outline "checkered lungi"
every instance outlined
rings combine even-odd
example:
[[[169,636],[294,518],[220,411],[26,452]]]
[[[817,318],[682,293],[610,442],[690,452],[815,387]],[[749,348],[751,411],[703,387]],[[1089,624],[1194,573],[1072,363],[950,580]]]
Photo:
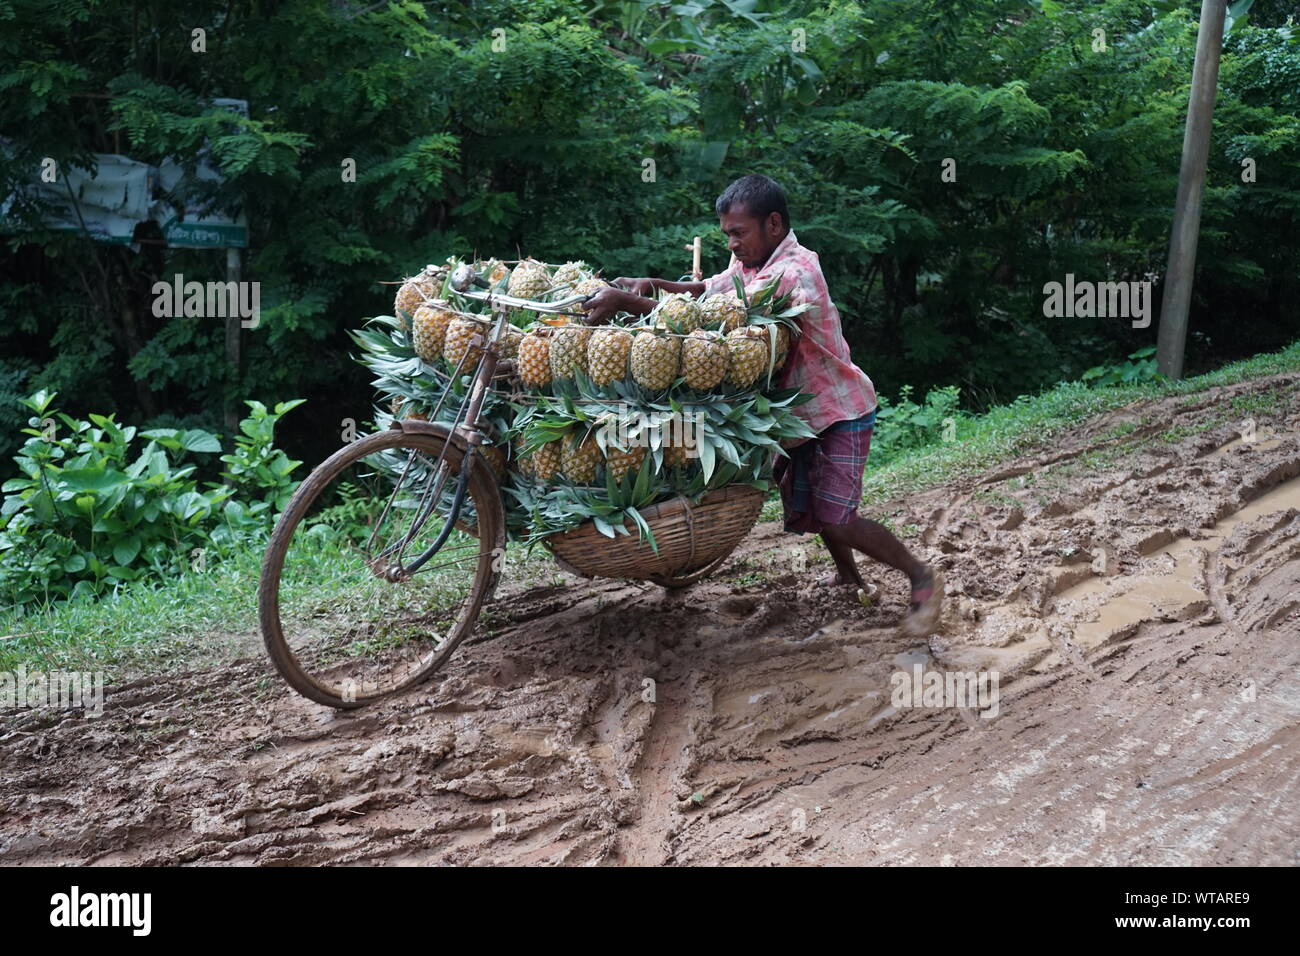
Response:
[[[788,450],[789,458],[778,456],[773,467],[773,476],[781,492],[787,531],[798,533],[819,533],[824,525],[841,525],[854,521],[861,498],[863,472],[869,453],[876,410],[857,419],[835,423],[813,438]]]

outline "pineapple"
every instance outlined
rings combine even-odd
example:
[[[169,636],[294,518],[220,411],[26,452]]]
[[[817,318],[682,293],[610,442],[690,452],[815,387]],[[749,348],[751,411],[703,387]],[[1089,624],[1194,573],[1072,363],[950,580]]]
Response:
[[[481,260],[475,263],[475,271],[481,274],[495,287],[501,280],[506,278],[510,273],[509,267],[497,259],[493,258],[486,260]]]
[[[427,410],[423,411],[417,410],[412,400],[399,396],[394,396],[391,400],[389,407],[394,419],[409,420],[429,421]]]
[[[530,471],[540,482],[547,483],[552,481],[560,470],[563,462],[563,441],[556,440],[542,445],[530,456]]]
[[[412,333],[414,349],[423,361],[431,363],[442,357],[447,328],[455,317],[447,302],[442,300],[433,300],[430,304],[422,305],[415,309],[412,319]]]
[[[525,478],[531,478],[535,475],[533,457],[524,453],[524,443],[523,434],[518,434],[513,441],[514,460],[517,469]]]
[[[773,370],[780,369],[785,363],[791,344],[791,332],[789,327],[782,323],[764,323],[754,327],[762,330],[764,336],[763,341],[768,350],[768,356],[771,361],[773,349],[771,343],[775,339],[775,359],[772,364]]]
[[[641,466],[646,454],[646,448],[639,446],[635,446],[625,452],[612,446],[606,452],[605,463],[608,470],[615,482],[621,482],[628,473],[637,471]]]
[[[773,368],[779,369],[782,368],[788,356],[791,342],[791,333],[789,327],[783,324],[775,325],[777,331],[776,346],[776,360]]]
[[[401,323],[404,329],[409,329],[410,319],[421,305],[431,302],[442,294],[443,286],[451,268],[450,262],[441,266],[427,265],[417,275],[407,278],[399,288],[394,301],[394,313]]]
[[[663,446],[663,463],[665,468],[680,467],[685,467],[688,462],[687,450],[683,445],[677,444],[672,444]]]
[[[730,384],[747,387],[766,371],[769,355],[769,345],[767,333],[761,327],[745,327],[731,331],[726,338],[730,359],[726,380]]]
[[[675,293],[665,297],[658,308],[658,324],[667,326],[684,334],[688,334],[701,327],[702,316],[699,304],[687,294]]]
[[[549,357],[552,329],[545,325],[532,330],[524,336],[519,345],[517,366],[521,382],[526,386],[539,387],[549,385],[551,380],[550,361]]]
[[[602,455],[595,438],[589,434],[578,441],[575,433],[560,442],[562,459],[561,469],[565,477],[576,484],[589,485],[595,482],[597,470],[602,460]]]
[[[553,278],[553,285],[556,287],[574,285],[585,280],[589,280],[592,276],[592,272],[588,264],[580,260],[567,262],[557,268]]]
[[[508,324],[497,344],[498,354],[501,359],[516,359],[519,352],[520,345],[524,337],[523,330]]]
[[[576,325],[565,325],[555,330],[550,349],[550,368],[552,380],[573,378],[578,370],[587,373],[587,347],[593,331],[589,328]]]
[[[728,370],[729,350],[721,334],[713,331],[697,330],[685,338],[682,344],[681,357],[682,374],[688,387],[703,390],[712,389],[722,382]]]
[[[510,275],[506,292],[511,296],[536,301],[540,300],[552,287],[551,278],[545,266],[536,260],[528,259],[519,263]]]
[[[647,389],[658,390],[669,387],[677,377],[681,347],[679,338],[656,330],[647,329],[638,333],[633,342],[630,358],[632,377],[638,384]]]
[[[462,372],[473,371],[482,355],[482,344],[471,344],[475,337],[483,338],[479,323],[468,318],[458,317],[451,322],[447,328],[443,352],[444,358],[454,368],[464,360],[461,368]]]
[[[493,445],[482,444],[478,446],[478,452],[490,467],[499,480],[504,480],[506,473],[506,457],[501,448]]]
[[[583,296],[591,295],[610,285],[603,280],[594,277],[580,281],[570,290],[570,294],[585,295]],[[580,304],[576,307],[578,311],[586,311]]]
[[[633,338],[630,332],[624,329],[598,329],[593,332],[587,347],[587,364],[592,382],[598,386],[603,386],[622,379],[626,376],[629,356],[632,348]]]
[[[717,326],[725,333],[745,325],[749,318],[743,302],[733,293],[718,293],[705,298],[700,305],[702,325],[712,327]]]

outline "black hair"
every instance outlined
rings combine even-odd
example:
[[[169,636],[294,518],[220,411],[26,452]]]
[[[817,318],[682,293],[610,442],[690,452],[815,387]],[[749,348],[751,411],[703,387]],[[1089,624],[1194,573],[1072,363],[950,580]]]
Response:
[[[764,222],[772,212],[779,213],[783,228],[789,229],[790,221],[785,193],[774,180],[762,174],[750,174],[733,181],[716,200],[715,210],[720,215],[729,211],[734,204],[741,203],[749,214]]]

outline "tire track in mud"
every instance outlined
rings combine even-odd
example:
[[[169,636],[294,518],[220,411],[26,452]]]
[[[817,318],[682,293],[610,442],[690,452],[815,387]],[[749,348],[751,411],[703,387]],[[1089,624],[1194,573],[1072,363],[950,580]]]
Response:
[[[1296,864],[1300,816],[1300,406],[1296,376],[1278,376],[1185,399],[1174,397],[1115,410],[1053,440],[1051,449],[891,504],[897,523],[925,528],[922,547],[944,571],[951,592],[945,625],[923,644],[895,633],[908,599],[902,580],[864,565],[883,591],[876,607],[846,605],[811,584],[822,567],[792,570],[791,548],[818,549],[770,524],[758,527],[717,577],[672,596],[651,585],[577,581],[502,593],[490,607],[491,627],[470,640],[433,685],[354,714],[337,714],[288,693],[258,657],[208,671],[150,678],[110,689],[103,718],[48,712],[0,713],[0,862],[474,865],[767,864]],[[918,667],[921,675],[998,670],[996,715],[991,707],[895,707],[894,680]],[[1253,441],[1242,441],[1228,412],[1270,397]]]
[[[688,710],[693,694],[694,678],[683,676],[655,684],[654,711],[639,762],[632,769],[637,781],[634,787],[639,797],[633,828],[620,836],[619,863],[641,866],[659,866],[671,860],[673,853],[670,845],[677,825],[676,810],[679,799],[677,792],[687,776],[693,737],[690,732]]]

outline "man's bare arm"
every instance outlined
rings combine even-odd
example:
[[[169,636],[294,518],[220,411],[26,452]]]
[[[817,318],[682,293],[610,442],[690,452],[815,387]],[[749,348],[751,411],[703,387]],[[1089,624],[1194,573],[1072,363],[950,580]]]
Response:
[[[620,277],[613,280],[612,287],[602,289],[585,301],[586,324],[603,324],[609,321],[614,314],[621,312],[642,316],[651,311],[658,303],[654,297],[660,290],[672,293],[689,293],[698,297],[706,288],[704,282],[675,282],[654,278],[636,278]]]
[[[613,280],[612,284],[618,287],[624,288],[642,297],[649,297],[654,295],[659,291],[665,291],[671,293],[688,293],[697,297],[703,294],[705,287],[705,282],[677,282],[656,278],[647,278],[619,277]]]
[[[670,293],[686,293],[698,298],[705,290],[705,282],[675,282],[656,278],[655,283],[658,290]]]

